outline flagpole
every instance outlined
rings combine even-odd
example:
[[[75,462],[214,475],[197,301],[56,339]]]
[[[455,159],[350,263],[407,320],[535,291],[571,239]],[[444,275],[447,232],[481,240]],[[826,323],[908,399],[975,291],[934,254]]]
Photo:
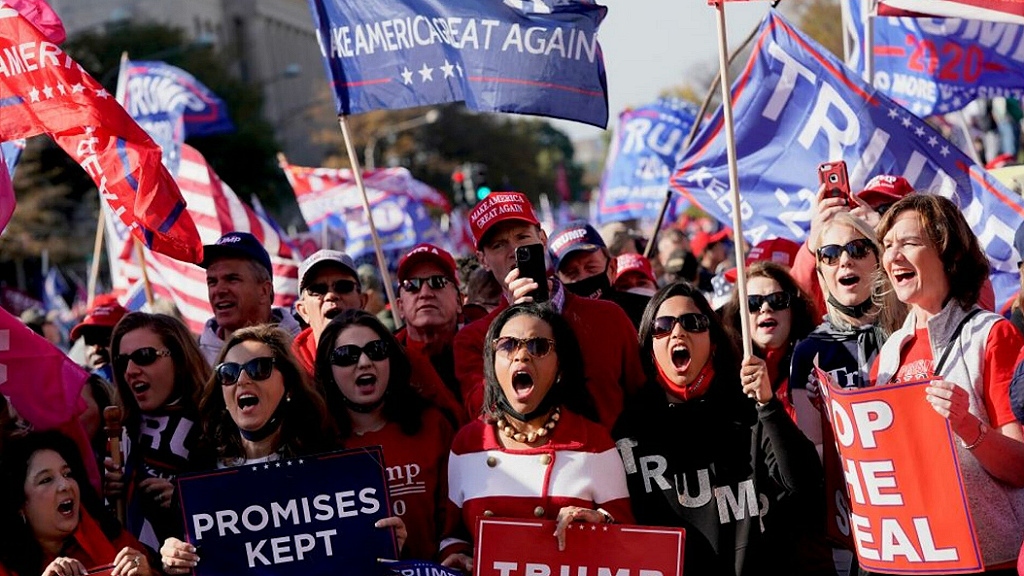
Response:
[[[87,291],[87,307],[91,308],[96,292],[102,248],[104,239],[105,225],[105,216],[101,198],[98,212],[96,233],[95,234],[93,260],[90,269]]]
[[[875,8],[873,2],[871,2],[864,23],[864,27],[865,31],[863,45],[864,55],[864,78],[873,89],[874,85],[874,17]]]
[[[351,137],[346,115],[338,115],[339,122],[354,175],[366,215],[382,280],[390,306],[396,329],[401,328],[403,324],[398,313],[398,303],[395,295],[387,265],[380,243],[361,173],[361,169]]]
[[[140,269],[142,276],[147,303],[151,308],[154,304],[155,300],[152,287],[148,275],[142,243],[138,239],[133,237],[133,240],[136,256],[140,263]]]
[[[717,0],[715,4],[716,11],[719,46],[720,83],[722,95],[722,103],[727,143],[727,150],[733,221],[733,234],[736,256],[737,281],[736,286],[739,301],[743,352],[745,358],[751,357],[753,353],[750,332],[749,307],[747,297],[746,275],[741,212],[741,200],[739,191],[738,170],[728,66],[728,50],[724,0]]]
[[[695,139],[711,101],[721,79],[719,71],[713,79],[702,102],[684,145],[683,150],[688,149]],[[674,194],[673,189],[669,186],[649,242],[644,252],[644,257],[649,259],[652,255],[657,243],[657,237]],[[755,37],[760,25],[755,25],[743,42],[729,55],[728,63],[730,66],[735,59],[750,43]],[[778,0],[772,2],[773,9],[778,4]]]

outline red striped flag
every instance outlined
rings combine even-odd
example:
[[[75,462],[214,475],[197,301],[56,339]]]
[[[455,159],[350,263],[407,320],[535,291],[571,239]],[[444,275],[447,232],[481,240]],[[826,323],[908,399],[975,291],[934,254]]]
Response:
[[[1020,0],[880,0],[877,11],[879,16],[898,16],[960,18],[1001,22],[1016,24],[1024,24],[1024,1]]]
[[[270,255],[274,274],[275,305],[288,307],[295,300],[298,290],[298,262],[290,247],[287,239],[270,223],[262,219],[221,180],[198,151],[184,144],[177,180],[191,217],[194,221],[204,244],[213,244],[223,234],[233,231],[249,232],[262,242]],[[174,301],[191,331],[201,333],[204,324],[213,314],[208,299],[205,270],[197,266],[179,261],[145,249],[148,277],[156,295]],[[119,264],[111,267],[116,287],[126,289],[142,276],[134,259],[131,247],[112,241],[108,247],[108,255]],[[127,238],[115,230],[116,238]]]

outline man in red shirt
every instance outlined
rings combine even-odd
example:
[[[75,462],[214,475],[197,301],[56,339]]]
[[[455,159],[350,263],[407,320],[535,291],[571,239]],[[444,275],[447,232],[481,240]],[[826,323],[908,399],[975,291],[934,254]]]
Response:
[[[355,264],[351,257],[342,252],[333,250],[319,250],[303,261],[299,271],[299,296],[294,308],[309,326],[297,335],[293,343],[293,353],[309,374],[313,374],[317,343],[324,328],[332,318],[349,308],[363,309],[367,297],[362,293]]]
[[[463,401],[471,419],[479,416],[483,399],[483,364],[484,338],[491,321],[518,296],[530,281],[518,277],[515,255],[517,247],[538,243],[547,247],[547,236],[540,226],[529,200],[521,193],[501,192],[492,194],[478,204],[469,215],[471,229],[477,249],[476,257],[501,285],[504,293],[503,302],[488,315],[464,327],[454,338],[455,368]],[[645,380],[640,362],[636,331],[623,310],[611,302],[581,298],[567,292],[557,279],[549,278],[550,304],[563,315],[572,327],[581,345],[587,384],[599,413],[601,423],[610,429],[621,412],[625,398],[639,389]]]

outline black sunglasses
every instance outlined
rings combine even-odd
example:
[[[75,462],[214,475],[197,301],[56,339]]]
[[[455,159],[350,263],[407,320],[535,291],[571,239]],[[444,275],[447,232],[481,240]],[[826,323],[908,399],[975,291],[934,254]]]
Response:
[[[221,363],[216,367],[215,371],[222,386],[228,386],[236,384],[243,370],[247,373],[250,379],[254,381],[263,381],[270,377],[275,363],[275,358],[271,357],[256,357],[243,364],[232,362]]]
[[[710,319],[704,313],[686,313],[676,317],[670,316],[660,316],[655,318],[652,331],[652,335],[655,339],[667,336],[673,331],[674,327],[677,323],[686,331],[692,333],[701,333],[707,331],[710,326]]]
[[[115,355],[114,362],[115,369],[120,373],[124,372],[127,368],[129,360],[133,362],[138,366],[148,366],[154,363],[160,356],[171,356],[171,351],[167,349],[163,349],[159,350],[153,347],[144,347],[136,350],[128,354]]]
[[[441,275],[434,275],[423,278],[409,278],[401,282],[401,288],[404,290],[414,294],[419,292],[424,285],[429,286],[432,290],[437,291],[441,290],[451,283],[450,279]]]
[[[321,297],[326,295],[328,291],[333,291],[335,294],[342,295],[348,294],[356,290],[358,283],[351,280],[338,280],[330,284],[326,282],[320,282],[307,285],[305,291],[311,295]]]
[[[356,365],[364,352],[371,361],[381,361],[387,359],[390,354],[390,348],[387,342],[383,340],[376,340],[368,343],[362,347],[353,344],[340,346],[332,351],[330,361],[332,365],[344,367]]]
[[[767,302],[769,306],[772,310],[777,311],[788,309],[791,304],[791,293],[780,291],[765,295],[748,295],[747,299],[749,308],[751,312],[755,312],[761,309],[763,303]]]
[[[536,358],[541,358],[548,355],[555,348],[555,341],[547,338],[538,337],[523,339],[510,336],[507,336],[498,338],[493,341],[493,346],[496,353],[500,353],[507,357],[512,357],[521,347],[525,347],[527,352],[532,356]]]
[[[865,258],[870,253],[876,253],[876,246],[869,240],[865,238],[858,238],[844,245],[833,244],[820,247],[817,252],[818,260],[825,265],[832,266],[836,265],[839,261],[841,256],[844,251],[852,258],[858,260]]]

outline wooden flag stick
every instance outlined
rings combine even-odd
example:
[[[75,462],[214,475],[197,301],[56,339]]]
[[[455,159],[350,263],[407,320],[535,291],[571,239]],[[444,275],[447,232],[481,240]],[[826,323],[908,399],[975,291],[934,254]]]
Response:
[[[350,162],[366,215],[369,227],[381,277],[390,306],[396,329],[401,328],[403,324],[398,313],[398,303],[392,285],[387,263],[384,257],[362,177],[361,169],[352,140],[346,115],[339,115],[339,122],[343,135]]]
[[[715,5],[716,10],[719,46],[719,58],[723,112],[727,144],[727,152],[733,216],[733,237],[735,248],[737,276],[736,288],[739,301],[743,351],[744,359],[753,355],[752,347],[746,277],[741,211],[741,199],[739,190],[737,157],[735,143],[733,115],[728,66],[728,50],[724,0],[719,0]]]
[[[139,264],[143,282],[144,282],[144,289],[148,305],[152,308],[155,301],[152,286],[148,277],[145,257],[142,245],[138,239],[133,237],[134,247]]]
[[[113,464],[116,469],[123,472],[123,458],[121,450],[120,443],[122,432],[122,415],[121,408],[117,406],[107,406],[103,412],[103,417],[105,425],[105,429],[108,440],[108,450]],[[126,525],[125,502],[125,493],[123,493],[115,500],[116,514],[123,527]]]
[[[97,227],[95,235],[93,258],[90,268],[87,290],[87,307],[91,308],[96,292],[105,228],[105,216],[102,203],[104,199],[100,198],[100,202],[97,219]]]

